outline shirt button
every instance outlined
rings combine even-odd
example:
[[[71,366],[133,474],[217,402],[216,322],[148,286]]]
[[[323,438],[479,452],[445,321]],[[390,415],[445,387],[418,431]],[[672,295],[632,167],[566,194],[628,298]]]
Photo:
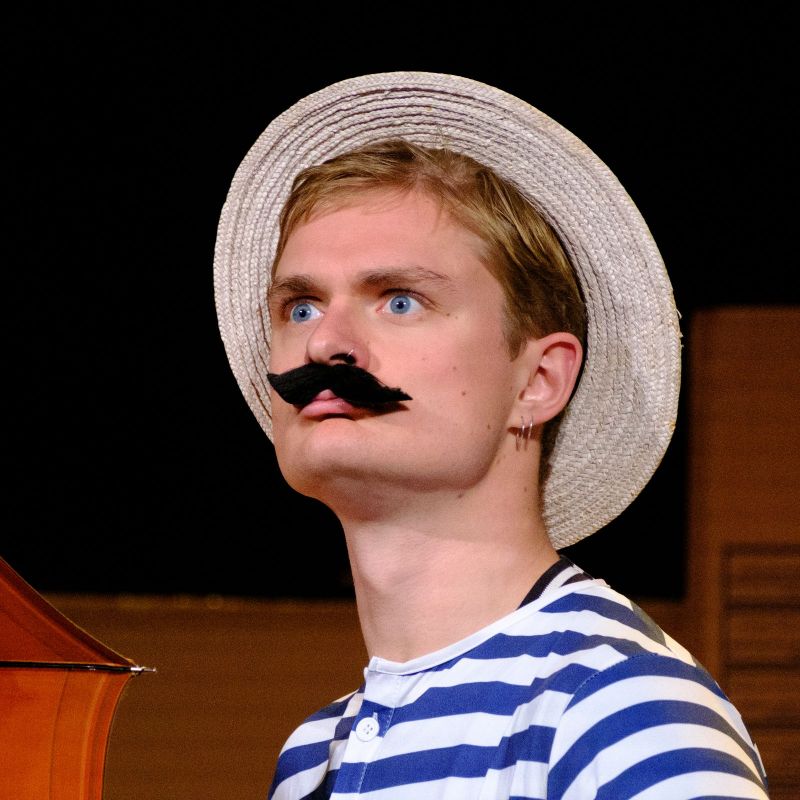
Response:
[[[379,731],[379,724],[377,720],[373,718],[362,718],[356,726],[355,731],[357,737],[363,742],[368,742],[375,738]]]

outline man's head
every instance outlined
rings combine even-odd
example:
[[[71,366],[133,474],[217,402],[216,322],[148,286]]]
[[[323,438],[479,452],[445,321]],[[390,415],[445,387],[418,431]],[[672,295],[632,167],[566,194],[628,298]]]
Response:
[[[516,357],[525,341],[559,331],[570,332],[585,346],[586,324],[585,309],[575,274],[554,230],[517,187],[471,157],[443,148],[431,148],[396,139],[373,143],[303,170],[296,178],[280,218],[280,236],[272,269],[273,275],[288,240],[295,228],[316,215],[364,200],[370,192],[421,192],[433,198],[452,218],[481,241],[481,260],[502,288],[505,304],[504,334],[510,358]],[[546,464],[556,436],[559,417],[547,424],[542,439],[541,478],[546,476]]]
[[[221,216],[215,256],[215,288],[220,330],[233,371],[252,411],[267,434],[272,435],[272,411],[268,375],[271,365],[271,330],[266,304],[280,232],[280,215],[299,172],[374,143],[399,138],[433,150],[450,149],[486,165],[507,182],[518,187],[550,225],[574,269],[586,307],[586,353],[581,380],[558,431],[543,492],[543,515],[552,543],[559,548],[585,537],[618,515],[645,485],[661,458],[674,430],[680,374],[680,333],[670,285],[661,257],[639,212],[610,170],[575,136],[532,106],[491,86],[457,76],[415,72],[364,75],[329,86],[299,101],[270,124],[238,168]],[[503,302],[504,289],[499,293],[505,310],[499,324],[506,329],[505,351],[515,344],[512,303]],[[449,212],[461,230],[472,233],[468,213],[456,203]],[[488,275],[487,247],[481,235],[480,260]],[[381,376],[413,395],[413,391],[389,374]]]

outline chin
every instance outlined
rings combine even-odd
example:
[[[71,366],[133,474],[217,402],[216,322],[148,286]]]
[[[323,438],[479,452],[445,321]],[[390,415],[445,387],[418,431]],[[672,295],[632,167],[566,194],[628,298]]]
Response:
[[[350,479],[369,471],[370,467],[366,466],[369,449],[364,437],[354,421],[346,418],[332,417],[314,423],[312,428],[304,431],[295,430],[288,436],[275,436],[275,447],[279,467],[288,484],[302,494],[322,500],[321,494],[337,478],[346,476]]]
[[[280,469],[288,484],[299,493],[315,498],[330,506],[335,505],[343,498],[377,496],[398,491],[421,493],[469,490],[486,478],[497,455],[497,441],[492,438],[442,436],[441,430],[430,437],[411,437],[408,430],[389,427],[377,421],[331,417],[308,425],[290,424],[280,432],[276,425],[275,445]]]

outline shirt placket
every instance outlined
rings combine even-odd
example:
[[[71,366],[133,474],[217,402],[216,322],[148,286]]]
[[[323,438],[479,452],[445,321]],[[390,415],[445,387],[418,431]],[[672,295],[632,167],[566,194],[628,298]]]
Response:
[[[335,783],[333,796],[356,793],[360,791],[372,763],[380,757],[380,752],[399,698],[402,691],[402,677],[370,671],[367,675],[363,701],[351,729],[337,779]]]

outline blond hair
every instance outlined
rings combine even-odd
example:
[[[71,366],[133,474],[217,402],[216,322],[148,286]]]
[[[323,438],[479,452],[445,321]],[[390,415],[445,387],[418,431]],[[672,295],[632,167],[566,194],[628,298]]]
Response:
[[[586,320],[585,307],[574,271],[555,232],[536,208],[513,184],[470,157],[445,148],[427,148],[397,138],[368,145],[299,172],[280,217],[280,235],[273,266],[273,273],[291,232],[317,212],[334,208],[354,199],[366,191],[386,188],[401,191],[420,190],[439,200],[451,216],[485,243],[484,263],[503,288],[506,307],[504,333],[510,356],[514,359],[527,339],[565,330],[585,342]],[[546,464],[556,437],[558,418],[547,423],[543,435],[540,480],[546,476]]]

